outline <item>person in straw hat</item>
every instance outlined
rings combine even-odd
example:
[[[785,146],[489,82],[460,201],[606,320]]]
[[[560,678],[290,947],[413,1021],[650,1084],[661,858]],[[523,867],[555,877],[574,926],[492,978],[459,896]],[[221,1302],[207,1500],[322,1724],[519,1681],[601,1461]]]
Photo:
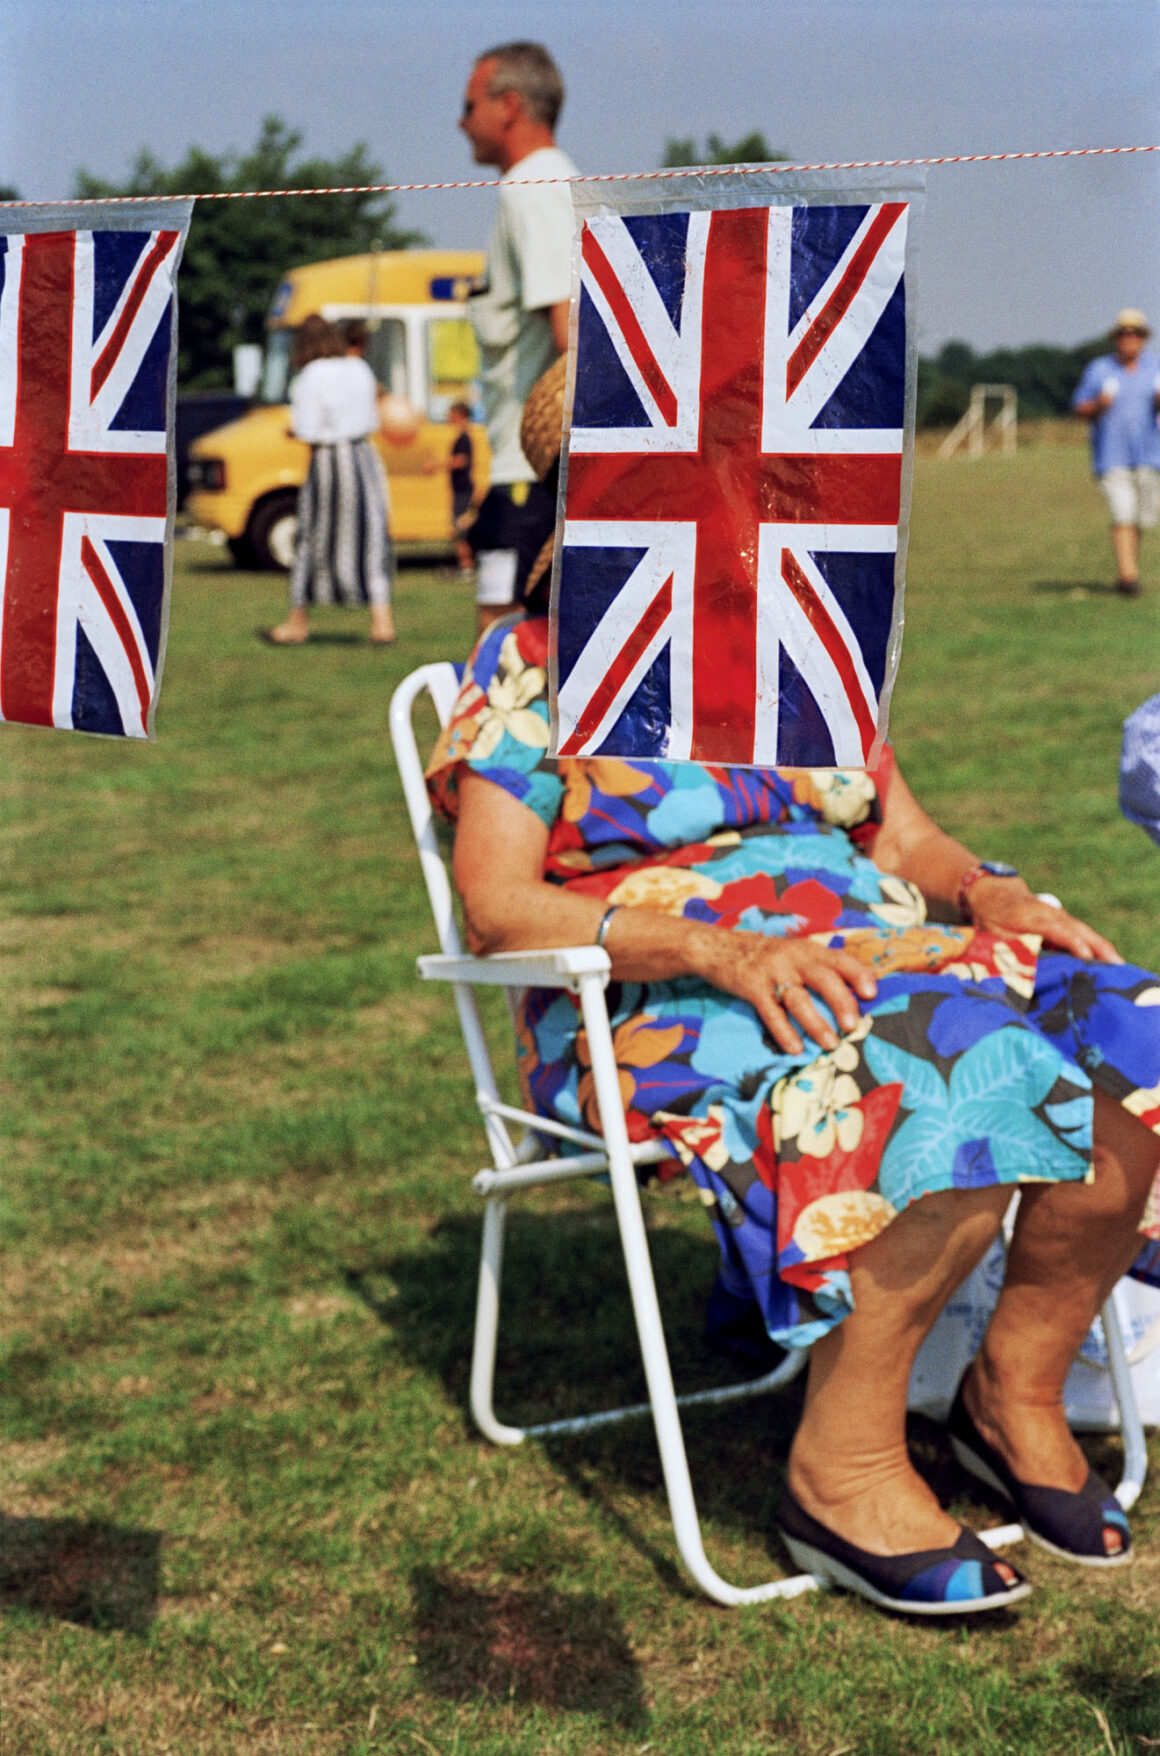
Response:
[[[1109,508],[1116,569],[1116,590],[1131,597],[1139,593],[1140,531],[1154,526],[1160,513],[1160,429],[1156,423],[1160,404],[1160,357],[1147,346],[1152,332],[1143,311],[1128,307],[1118,314],[1110,334],[1113,352],[1089,363],[1072,399],[1075,412],[1090,424],[1093,466]]]
[[[1070,1364],[1099,1306],[1126,1267],[1160,1279],[1159,1210],[1153,1192],[1160,1155],[1160,978],[1125,965],[1107,940],[1064,910],[1043,903],[1011,867],[985,861],[937,828],[906,788],[889,748],[874,772],[737,768],[614,758],[549,760],[548,619],[542,610],[552,553],[545,544],[532,569],[528,611],[490,625],[477,645],[427,775],[435,807],[456,825],[454,868],[472,950],[480,954],[597,942],[611,958],[610,1013],[630,1138],[664,1138],[674,1152],[659,1174],[692,1176],[722,1249],[719,1285],[778,1345],[811,1347],[809,1386],[777,1521],[795,1563],[884,1607],[930,1617],[999,1609],[1028,1595],[1022,1576],[943,1509],[908,1457],[905,1420],[911,1363],[944,1302],[993,1242],[1016,1186],[1022,1192],[999,1306],[947,1417],[959,1463],[1008,1498],[1034,1540],[1083,1567],[1118,1567],[1132,1554],[1125,1515],[1067,1430],[1062,1391]],[[571,1126],[599,1127],[586,1040],[571,995],[528,991],[519,1018],[521,1080],[530,1105]],[[539,431],[537,391],[527,399],[524,450],[549,475],[560,447],[561,365],[543,390],[551,416]],[[928,923],[927,899],[956,916],[954,926]]]

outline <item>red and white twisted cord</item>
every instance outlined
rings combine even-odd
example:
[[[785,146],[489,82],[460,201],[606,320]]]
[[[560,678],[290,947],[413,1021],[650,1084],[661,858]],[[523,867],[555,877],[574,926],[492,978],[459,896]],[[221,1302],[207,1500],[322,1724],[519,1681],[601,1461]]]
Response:
[[[916,168],[937,166],[1160,153],[1160,145],[1141,145],[1052,149],[816,163],[778,163],[659,169],[654,171],[592,174],[565,178],[512,179],[534,185],[564,182],[587,184],[676,180],[710,175],[717,176],[746,175],[758,169],[778,175],[868,169]],[[25,208],[81,207],[166,200],[214,201],[318,196],[392,194],[497,187],[497,178],[467,180],[267,190],[214,191],[181,195],[142,195],[0,202],[0,209]]]

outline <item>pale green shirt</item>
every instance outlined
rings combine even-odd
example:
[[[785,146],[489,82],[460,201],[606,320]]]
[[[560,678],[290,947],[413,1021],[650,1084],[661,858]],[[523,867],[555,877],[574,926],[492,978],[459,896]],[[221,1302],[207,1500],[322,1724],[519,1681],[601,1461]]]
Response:
[[[488,249],[487,288],[471,297],[469,311],[481,350],[481,375],[486,423],[492,452],[491,481],[502,484],[532,481],[535,474],[520,448],[519,431],[524,402],[533,385],[557,356],[547,308],[571,298],[573,217],[570,190],[566,182],[520,187],[524,179],[565,178],[577,175],[571,159],[556,147],[536,149],[502,176],[499,187],[499,211]]]

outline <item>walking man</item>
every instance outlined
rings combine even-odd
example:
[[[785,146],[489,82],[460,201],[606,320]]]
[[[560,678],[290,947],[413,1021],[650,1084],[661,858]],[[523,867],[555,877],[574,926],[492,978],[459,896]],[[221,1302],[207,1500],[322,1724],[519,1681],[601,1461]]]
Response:
[[[485,415],[491,451],[490,487],[469,536],[476,559],[478,632],[519,603],[526,576],[555,523],[555,497],[539,483],[519,444],[520,419],[527,394],[554,358],[567,349],[571,281],[572,207],[567,182],[542,182],[576,175],[574,164],[555,144],[554,131],[564,98],[563,82],[553,60],[540,44],[520,41],[489,49],[476,60],[467,85],[459,126],[470,141],[475,162],[500,170],[499,211],[489,245],[485,285],[469,300],[469,311],[480,347]]]

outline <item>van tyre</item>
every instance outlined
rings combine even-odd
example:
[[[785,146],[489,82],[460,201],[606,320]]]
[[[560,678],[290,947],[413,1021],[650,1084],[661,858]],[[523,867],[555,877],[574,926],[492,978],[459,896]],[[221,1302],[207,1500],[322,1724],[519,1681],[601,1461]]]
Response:
[[[252,564],[262,570],[287,571],[292,567],[297,529],[297,492],[292,489],[272,494],[261,500],[252,513],[246,531],[246,537],[253,559]]]

